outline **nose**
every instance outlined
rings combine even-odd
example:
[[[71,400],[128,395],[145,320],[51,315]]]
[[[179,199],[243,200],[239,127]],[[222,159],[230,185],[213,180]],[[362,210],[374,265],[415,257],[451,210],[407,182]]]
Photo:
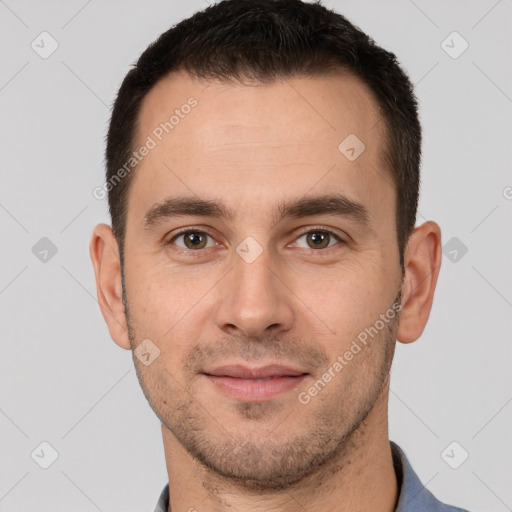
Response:
[[[254,338],[263,338],[289,330],[293,326],[294,313],[292,307],[292,293],[286,283],[285,276],[280,273],[278,265],[273,265],[268,251],[264,250],[256,260],[249,263],[237,254],[234,255],[234,268],[219,284],[219,303],[214,315],[217,326],[225,332],[231,335],[241,335]]]

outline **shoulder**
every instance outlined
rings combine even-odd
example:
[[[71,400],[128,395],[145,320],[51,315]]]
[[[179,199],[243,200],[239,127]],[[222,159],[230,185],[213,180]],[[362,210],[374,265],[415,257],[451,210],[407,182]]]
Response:
[[[395,512],[469,512],[466,510],[445,504],[440,501],[423,485],[414,471],[405,454],[401,448],[395,443],[390,441],[391,448],[395,470],[399,486],[399,498]]]

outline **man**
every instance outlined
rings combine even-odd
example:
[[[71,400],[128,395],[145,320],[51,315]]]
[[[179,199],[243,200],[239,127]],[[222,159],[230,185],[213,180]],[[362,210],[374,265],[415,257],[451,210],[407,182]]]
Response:
[[[169,481],[160,497],[156,511],[400,511],[461,510],[441,504],[420,483],[402,450],[388,439],[387,407],[390,371],[396,340],[407,344],[420,337],[429,316],[441,260],[440,228],[432,221],[415,227],[419,180],[421,133],[412,86],[394,58],[341,16],[318,5],[292,0],[226,0],[176,25],[152,44],[125,78],[115,102],[107,142],[107,182],[112,226],[97,225],[89,247],[96,274],[98,299],[112,338],[119,346],[132,350],[138,378],[146,397],[161,422]]]

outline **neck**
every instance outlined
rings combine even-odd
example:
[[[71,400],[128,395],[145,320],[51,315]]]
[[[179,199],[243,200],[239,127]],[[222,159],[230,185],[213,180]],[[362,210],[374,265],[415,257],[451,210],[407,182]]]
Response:
[[[295,512],[298,508],[313,512],[329,510],[340,512],[359,511],[394,512],[399,494],[388,435],[387,414],[389,383],[364,421],[346,440],[334,457],[317,471],[295,484],[283,490],[262,493],[248,489],[215,473],[190,456],[167,428],[162,423],[162,429],[169,482],[170,499],[168,512],[183,511],[212,512],[237,511]]]

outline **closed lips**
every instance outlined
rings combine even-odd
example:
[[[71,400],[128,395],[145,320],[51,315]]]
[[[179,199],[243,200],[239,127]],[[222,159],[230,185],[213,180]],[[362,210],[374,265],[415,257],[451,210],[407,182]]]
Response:
[[[235,365],[218,367],[202,372],[207,375],[221,377],[228,377],[242,379],[263,379],[268,380],[283,377],[298,377],[306,374],[308,372],[279,365],[269,365],[257,368],[250,368],[245,366]]]

